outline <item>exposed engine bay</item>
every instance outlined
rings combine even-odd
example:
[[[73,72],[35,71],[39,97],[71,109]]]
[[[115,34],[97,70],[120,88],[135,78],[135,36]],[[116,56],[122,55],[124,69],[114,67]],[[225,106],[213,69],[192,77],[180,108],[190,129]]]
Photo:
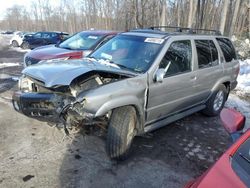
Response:
[[[50,125],[54,125],[60,128],[64,128],[66,135],[69,129],[73,129],[79,127],[83,127],[86,134],[94,130],[100,130],[105,131],[107,125],[107,121],[110,115],[109,113],[101,117],[95,117],[94,114],[86,110],[86,99],[77,97],[81,94],[85,92],[117,81],[129,77],[127,76],[104,72],[95,72],[93,71],[78,77],[73,80],[69,86],[56,86],[49,88],[45,87],[43,82],[35,79],[28,76],[23,76],[19,81],[19,88],[21,92],[26,93],[30,97],[29,100],[22,99],[22,105],[24,112],[23,113],[28,116],[43,121],[43,120],[49,122]],[[24,102],[24,101],[28,101],[26,107]],[[36,97],[32,100],[32,95]]]

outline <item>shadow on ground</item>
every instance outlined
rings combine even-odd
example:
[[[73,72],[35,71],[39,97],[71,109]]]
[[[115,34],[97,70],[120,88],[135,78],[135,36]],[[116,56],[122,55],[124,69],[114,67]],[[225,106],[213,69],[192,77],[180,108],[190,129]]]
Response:
[[[110,161],[105,151],[105,140],[92,137],[84,137],[81,135],[77,135],[68,146],[68,150],[63,159],[59,174],[60,183],[61,187],[152,187],[181,187],[189,180],[199,175],[212,165],[217,158],[223,153],[228,146],[229,142],[229,138],[218,121],[218,118],[208,118],[198,113],[156,131],[143,137],[137,137],[134,141],[132,148],[132,152],[128,160],[121,162]]]

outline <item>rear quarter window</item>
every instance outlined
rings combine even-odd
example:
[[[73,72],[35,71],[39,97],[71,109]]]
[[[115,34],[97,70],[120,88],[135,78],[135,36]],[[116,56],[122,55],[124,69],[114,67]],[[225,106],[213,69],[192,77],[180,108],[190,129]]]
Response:
[[[230,62],[234,59],[236,59],[236,55],[235,50],[232,43],[229,39],[225,38],[216,38],[217,42],[218,42],[220,47],[222,51],[226,62]]]

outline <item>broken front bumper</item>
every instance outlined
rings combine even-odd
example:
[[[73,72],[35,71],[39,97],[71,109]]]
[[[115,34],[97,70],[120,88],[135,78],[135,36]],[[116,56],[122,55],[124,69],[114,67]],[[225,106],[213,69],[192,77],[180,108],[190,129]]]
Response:
[[[12,100],[13,106],[15,110],[29,117],[37,119],[41,121],[52,122],[57,122],[60,120],[59,115],[59,110],[60,102],[63,100],[59,98],[61,97],[51,93],[31,93],[15,92],[13,95]]]

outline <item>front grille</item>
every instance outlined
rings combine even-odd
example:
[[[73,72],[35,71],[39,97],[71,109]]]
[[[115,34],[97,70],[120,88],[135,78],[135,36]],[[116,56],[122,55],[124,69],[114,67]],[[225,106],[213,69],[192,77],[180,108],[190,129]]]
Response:
[[[30,66],[31,65],[36,64],[40,61],[42,61],[40,59],[36,59],[28,56],[26,56],[24,61],[26,66]]]

